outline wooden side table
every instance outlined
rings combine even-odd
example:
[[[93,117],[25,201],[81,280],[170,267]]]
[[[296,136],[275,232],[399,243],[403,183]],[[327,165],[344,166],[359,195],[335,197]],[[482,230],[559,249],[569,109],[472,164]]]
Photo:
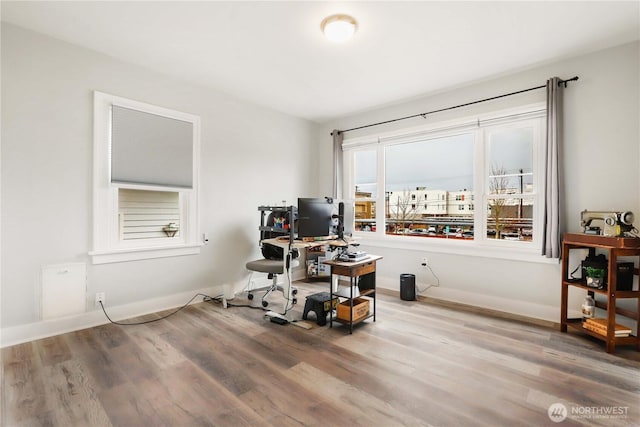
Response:
[[[353,333],[353,325],[361,322],[371,317],[376,321],[376,262],[384,257],[376,255],[368,255],[365,259],[355,262],[348,262],[333,260],[327,260],[323,262],[331,267],[330,294],[331,300],[335,296],[343,299],[349,303],[349,318],[333,317],[333,313],[330,313],[329,318],[330,328],[335,320],[349,326],[349,333]],[[354,319],[354,301],[359,296],[366,296],[372,299],[373,306],[366,315],[358,317]],[[348,291],[338,289],[334,293],[333,286],[333,275],[349,277],[350,285]],[[359,295],[354,295],[354,287],[358,285]]]

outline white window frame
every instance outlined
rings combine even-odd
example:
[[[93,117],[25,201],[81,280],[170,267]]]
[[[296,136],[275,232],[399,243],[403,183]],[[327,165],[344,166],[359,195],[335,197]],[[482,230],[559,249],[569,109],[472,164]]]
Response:
[[[110,263],[175,256],[199,254],[202,244],[200,240],[198,206],[200,150],[200,118],[194,115],[95,91],[94,96],[94,158],[93,191],[93,245],[90,254],[93,264]],[[193,123],[193,187],[190,189],[161,186],[111,183],[111,158],[110,154],[111,140],[111,105],[119,106],[188,122]],[[142,239],[135,241],[120,240],[118,204],[118,188],[125,188],[156,191],[177,191],[180,196],[180,205],[181,227],[179,237],[163,239]]]
[[[377,179],[378,195],[370,200],[376,203],[376,230],[372,232],[355,231],[355,237],[364,244],[378,247],[430,251],[470,256],[477,256],[544,263],[556,262],[541,256],[542,232],[542,224],[544,204],[542,191],[544,184],[543,161],[546,147],[544,142],[546,106],[543,102],[529,105],[415,127],[396,130],[378,134],[345,139],[343,143],[344,184],[343,193],[348,198],[355,198],[354,153],[360,150],[375,150],[377,157]],[[399,235],[386,235],[385,230],[385,147],[393,144],[420,141],[427,137],[432,138],[445,137],[470,132],[476,133],[474,145],[474,185],[472,197],[474,201],[474,228],[476,236],[473,240],[428,239]],[[533,150],[534,193],[530,193],[534,199],[533,224],[534,233],[531,242],[510,241],[486,238],[486,227],[487,215],[485,207],[488,199],[486,192],[487,148],[487,131],[498,126],[521,126],[525,123],[533,123],[539,133],[535,135]]]

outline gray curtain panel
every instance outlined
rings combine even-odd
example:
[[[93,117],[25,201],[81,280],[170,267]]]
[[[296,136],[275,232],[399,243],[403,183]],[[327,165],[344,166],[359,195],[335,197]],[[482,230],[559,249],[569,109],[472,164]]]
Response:
[[[344,137],[344,134],[338,130],[333,130],[332,134],[333,138],[333,154],[334,166],[333,189],[333,197],[336,199],[342,199],[343,175],[343,154],[342,145]]]
[[[547,129],[545,166],[546,176],[544,208],[542,254],[548,258],[560,258],[561,254],[560,240],[562,231],[561,222],[560,165],[560,152],[562,132],[562,96],[563,88],[558,77],[553,77],[547,81]]]

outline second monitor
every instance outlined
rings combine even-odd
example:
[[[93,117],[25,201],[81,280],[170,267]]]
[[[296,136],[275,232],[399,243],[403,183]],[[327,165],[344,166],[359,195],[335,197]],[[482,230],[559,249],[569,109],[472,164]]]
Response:
[[[353,236],[355,224],[355,208],[353,200],[343,200],[338,203],[338,213],[337,217],[338,221],[335,225],[336,232],[335,233],[339,239],[344,240],[345,236],[349,237]]]
[[[354,202],[349,200],[339,201],[326,197],[324,198],[298,198],[298,220],[297,233],[299,238],[315,238],[331,236],[338,236],[341,240],[345,236],[352,236],[354,227]]]

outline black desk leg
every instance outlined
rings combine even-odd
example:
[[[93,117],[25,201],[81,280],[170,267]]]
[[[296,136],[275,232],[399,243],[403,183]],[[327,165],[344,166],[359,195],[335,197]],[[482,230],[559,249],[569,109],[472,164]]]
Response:
[[[349,330],[350,334],[352,334],[353,328],[353,295],[354,279],[352,275],[350,278],[350,315]]]
[[[331,273],[330,276],[330,284],[329,282],[330,290],[330,302],[329,321],[329,327],[332,328],[333,314],[333,273]],[[336,309],[337,311],[337,306]]]

